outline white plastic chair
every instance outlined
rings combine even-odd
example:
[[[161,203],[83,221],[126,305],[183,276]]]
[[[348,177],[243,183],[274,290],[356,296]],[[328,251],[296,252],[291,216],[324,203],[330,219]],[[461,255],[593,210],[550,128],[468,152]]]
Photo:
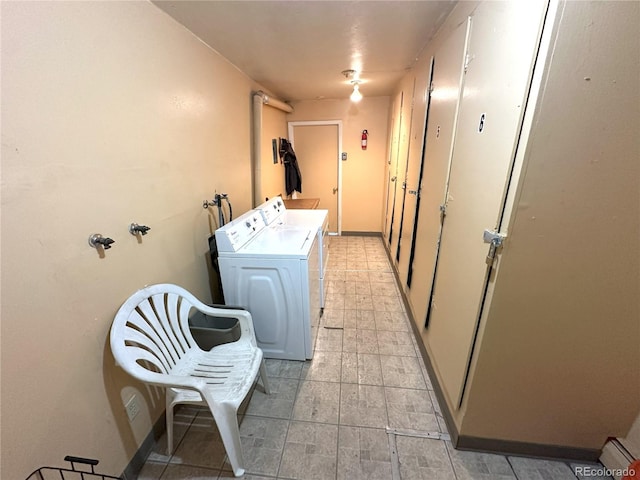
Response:
[[[243,476],[244,468],[237,416],[237,410],[249,392],[259,372],[265,392],[269,393],[268,383],[262,351],[257,347],[251,314],[247,311],[215,308],[202,303],[186,290],[171,284],[158,284],[141,289],[132,295],[119,309],[112,324],[110,338],[111,348],[117,363],[129,374],[142,382],[166,388],[166,412],[168,447],[169,456],[173,450],[173,409],[176,404],[196,404],[207,405],[211,411],[218,428],[235,476]],[[193,308],[211,316],[238,318],[241,330],[240,339],[235,342],[217,346],[206,352],[199,348],[190,332],[188,318]]]

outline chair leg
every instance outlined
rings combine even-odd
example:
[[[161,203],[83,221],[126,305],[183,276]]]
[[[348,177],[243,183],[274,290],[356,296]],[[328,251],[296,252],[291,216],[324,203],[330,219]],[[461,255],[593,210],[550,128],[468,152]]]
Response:
[[[218,404],[215,409],[212,407],[212,412],[222,439],[225,449],[235,476],[239,477],[245,474],[239,428],[237,418],[237,409],[228,404]]]
[[[173,417],[174,411],[173,398],[168,390],[166,396],[166,421],[167,443],[167,455],[171,456],[173,452]]]
[[[266,364],[264,358],[261,360],[260,371],[260,375],[263,385],[266,394],[270,394],[270,390],[266,371]]]

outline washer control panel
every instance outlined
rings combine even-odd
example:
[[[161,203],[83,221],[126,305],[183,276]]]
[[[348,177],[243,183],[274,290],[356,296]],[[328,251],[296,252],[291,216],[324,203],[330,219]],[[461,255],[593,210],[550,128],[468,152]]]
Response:
[[[263,219],[267,225],[271,225],[272,223],[276,222],[279,217],[285,213],[286,208],[282,199],[280,196],[276,196],[267,201],[256,208],[256,211],[259,211]]]
[[[259,234],[266,226],[266,224],[262,216],[254,210],[246,213],[237,218],[215,231],[217,247],[219,252],[236,252]]]

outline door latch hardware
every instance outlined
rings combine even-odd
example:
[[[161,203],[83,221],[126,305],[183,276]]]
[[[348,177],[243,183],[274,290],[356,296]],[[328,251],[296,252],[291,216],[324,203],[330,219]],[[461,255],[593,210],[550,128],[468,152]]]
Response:
[[[442,218],[446,216],[446,204],[443,204],[439,206],[439,210]]]
[[[402,184],[402,189],[405,190],[407,185],[406,181],[405,183],[404,181]]]
[[[417,197],[418,191],[416,190],[408,190],[408,193],[412,195],[416,195]]]
[[[493,230],[485,229],[483,233],[483,239],[484,243],[490,244],[489,251],[487,255],[486,260],[486,264],[492,266],[496,256],[497,249],[501,247],[505,238],[506,238],[506,234],[497,232]]]
[[[332,189],[334,195],[337,193],[338,189],[339,188],[335,187]]]

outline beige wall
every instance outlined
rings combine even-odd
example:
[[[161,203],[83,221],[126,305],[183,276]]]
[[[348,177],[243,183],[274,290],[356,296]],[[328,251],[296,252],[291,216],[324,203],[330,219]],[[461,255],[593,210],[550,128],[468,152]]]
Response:
[[[280,162],[279,155],[277,164],[273,164],[272,139],[287,138],[287,126],[286,113],[278,109],[265,104],[262,108],[261,154],[261,173],[260,177],[262,198],[256,199],[256,206],[264,202],[266,197],[270,198],[281,194],[285,197],[284,167]]]
[[[206,265],[207,237],[215,227],[215,212],[208,213],[201,207],[203,199],[211,199],[215,190],[228,193],[237,214],[251,207],[250,119],[252,90],[258,86],[149,2],[2,2],[2,399],[2,479],[23,479],[38,466],[61,465],[66,454],[100,458],[102,472],[120,474],[164,408],[163,398],[135,382],[116,368],[108,346],[108,331],[115,311],[129,294],[148,283],[167,282],[179,283],[204,300],[210,298]],[[86,242],[92,232],[114,237],[116,244],[101,258]],[[122,403],[135,390],[143,400],[141,414],[129,425]],[[131,221],[148,225],[152,229],[140,244],[126,231]]]
[[[304,101],[293,103],[294,112],[287,116],[287,121],[341,120],[343,125],[343,151],[348,152],[348,160],[342,163],[342,231],[380,232],[382,228],[381,222],[383,203],[384,173],[385,169],[388,114],[390,103],[389,97],[365,97],[358,103],[353,103],[347,99]],[[362,129],[369,132],[367,151],[363,151],[360,146]]]

